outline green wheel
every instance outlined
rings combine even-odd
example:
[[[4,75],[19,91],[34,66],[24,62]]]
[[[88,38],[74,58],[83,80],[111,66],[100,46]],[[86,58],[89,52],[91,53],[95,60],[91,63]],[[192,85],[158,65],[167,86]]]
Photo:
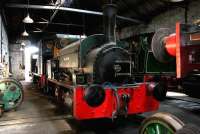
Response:
[[[12,77],[7,78],[5,79],[10,79],[15,81],[19,84],[22,89],[23,89],[23,86],[20,81]]]
[[[9,111],[10,110],[15,109],[20,106],[23,101],[24,95],[23,89],[21,83],[20,83],[14,79],[7,78],[5,79],[1,79],[0,82],[0,100],[2,105],[3,103],[3,108],[5,111]]]
[[[174,134],[179,130],[183,128],[184,124],[183,122],[173,115],[168,113],[157,113],[148,118],[144,120],[140,128],[139,133],[142,134]]]

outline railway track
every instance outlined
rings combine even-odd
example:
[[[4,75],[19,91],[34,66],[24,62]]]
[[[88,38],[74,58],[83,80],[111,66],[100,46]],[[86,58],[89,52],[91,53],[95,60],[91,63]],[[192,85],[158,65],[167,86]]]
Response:
[[[198,117],[200,117],[200,99],[194,98],[192,98],[188,96],[167,96],[167,98],[165,102],[164,103],[164,104],[175,107],[181,110],[188,112],[187,116],[186,114],[185,117],[192,114]]]
[[[189,97],[177,97],[173,96],[175,97],[170,96],[170,98],[168,95],[167,99],[170,100],[179,100],[193,103],[196,103],[200,105],[200,99],[193,98]]]

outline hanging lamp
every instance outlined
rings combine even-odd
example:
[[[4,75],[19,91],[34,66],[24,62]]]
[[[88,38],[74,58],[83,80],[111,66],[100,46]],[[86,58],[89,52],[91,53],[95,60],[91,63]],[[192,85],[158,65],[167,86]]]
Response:
[[[21,44],[21,46],[25,46],[26,45],[23,41]]]
[[[32,18],[30,17],[29,13],[28,9],[29,11],[29,0],[27,0],[27,15],[23,20],[24,23],[33,23],[34,22]]]
[[[24,51],[24,49],[21,45],[20,50],[20,51]]]
[[[29,36],[28,31],[27,33],[26,28],[22,34],[22,36]]]

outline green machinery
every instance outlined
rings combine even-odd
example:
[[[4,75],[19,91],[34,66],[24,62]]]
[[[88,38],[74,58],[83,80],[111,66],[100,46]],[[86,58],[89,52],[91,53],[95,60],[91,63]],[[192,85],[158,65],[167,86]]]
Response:
[[[0,113],[2,116],[3,111],[8,111],[14,109],[15,109],[22,103],[24,95],[23,90],[22,84],[20,82],[13,78],[4,78],[0,80],[0,107],[1,105],[0,109]]]

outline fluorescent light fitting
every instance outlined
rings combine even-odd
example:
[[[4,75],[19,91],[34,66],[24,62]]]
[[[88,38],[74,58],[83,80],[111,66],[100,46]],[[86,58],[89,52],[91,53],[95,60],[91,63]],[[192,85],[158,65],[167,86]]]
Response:
[[[41,33],[43,32],[39,30],[37,31],[32,31],[35,33]]]
[[[32,18],[30,17],[29,12],[27,15],[23,20],[24,23],[33,23],[34,22]]]
[[[41,29],[37,28],[35,29],[38,29],[31,32],[35,33],[39,33],[43,32]]]
[[[181,2],[185,0],[183,0],[169,0],[169,2]]]
[[[62,34],[56,34],[57,38],[61,38],[72,39],[80,39],[78,38],[84,39],[88,36],[84,35],[76,35]]]

